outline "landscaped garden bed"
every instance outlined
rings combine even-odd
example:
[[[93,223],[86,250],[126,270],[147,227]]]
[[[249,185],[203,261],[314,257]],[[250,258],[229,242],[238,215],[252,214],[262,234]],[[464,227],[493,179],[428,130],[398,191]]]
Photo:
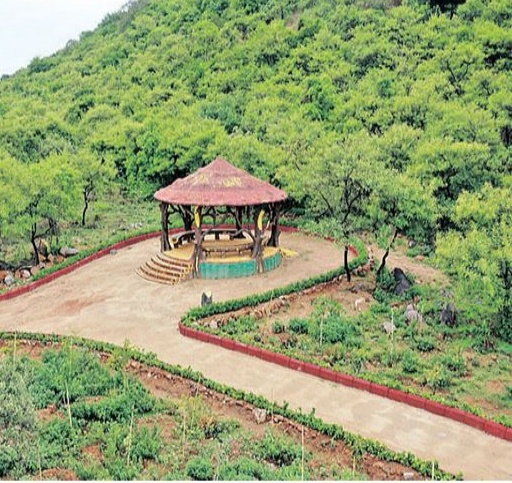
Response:
[[[2,410],[9,414],[0,443],[0,476],[9,479],[31,478],[44,479],[292,479],[400,479],[407,478],[420,479],[420,475],[448,478],[434,463],[420,461],[409,453],[394,453],[378,443],[351,435],[336,426],[322,423],[312,415],[306,415],[266,402],[260,397],[223,387],[189,370],[168,366],[156,360],[153,355],[140,353],[130,348],[115,348],[106,344],[57,338],[53,336],[34,336],[34,340],[22,340],[11,334],[3,334],[8,339],[0,342],[0,375]],[[73,341],[88,347],[76,347]]]
[[[507,344],[493,340],[479,325],[448,326],[440,321],[441,308],[437,288],[426,285],[413,291],[424,322],[408,324],[404,314],[411,300],[390,297],[381,290],[375,291],[375,283],[371,276],[348,283],[344,280],[336,279],[298,293],[288,294],[258,305],[250,305],[231,313],[217,314],[188,323],[196,328],[250,345],[259,347],[387,386],[400,389],[467,410],[512,427],[512,360],[510,348]],[[392,334],[384,329],[384,325],[392,322],[394,326]],[[374,295],[382,301],[375,300]]]

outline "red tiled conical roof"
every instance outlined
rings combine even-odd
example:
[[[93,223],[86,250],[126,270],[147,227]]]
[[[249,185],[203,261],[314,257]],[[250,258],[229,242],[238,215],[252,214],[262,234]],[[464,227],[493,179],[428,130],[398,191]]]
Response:
[[[154,196],[157,200],[176,205],[213,206],[248,206],[278,202],[287,199],[287,193],[249,174],[245,171],[235,167],[224,159],[217,158],[207,166],[199,169],[194,173],[184,178],[175,180],[172,184],[157,191]]]

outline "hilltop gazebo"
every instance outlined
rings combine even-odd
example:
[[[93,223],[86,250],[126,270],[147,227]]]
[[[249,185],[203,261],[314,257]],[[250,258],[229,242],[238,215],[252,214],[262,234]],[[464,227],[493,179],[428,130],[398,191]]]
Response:
[[[161,251],[172,257],[175,250],[188,246],[193,276],[220,278],[210,266],[216,262],[226,267],[227,261],[238,261],[238,265],[251,261],[255,272],[262,272],[275,267],[275,263],[265,263],[265,247],[279,247],[279,217],[282,204],[287,198],[286,192],[235,167],[224,159],[218,158],[206,166],[184,178],[175,180],[172,184],[157,191],[154,196],[160,203],[162,227],[161,238]],[[169,217],[171,213],[179,213],[183,222],[183,230],[169,237]],[[233,277],[247,275],[246,270],[232,268]],[[265,231],[269,228],[270,232],[267,238]],[[228,220],[235,222],[227,225]]]

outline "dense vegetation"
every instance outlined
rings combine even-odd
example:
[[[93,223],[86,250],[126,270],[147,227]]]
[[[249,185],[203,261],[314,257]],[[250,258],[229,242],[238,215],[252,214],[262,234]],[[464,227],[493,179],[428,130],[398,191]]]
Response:
[[[438,262],[455,278],[454,297],[468,320],[487,326],[497,336],[512,341],[512,184],[510,147],[512,142],[512,5],[509,0],[469,0],[447,12],[417,2],[370,2],[226,0],[141,0],[131,3],[118,14],[108,16],[95,32],[89,32],[52,57],[33,60],[27,68],[0,81],[0,235],[3,248],[31,241],[35,252],[37,238],[81,225],[91,226],[87,211],[100,192],[107,201],[119,190],[124,198],[148,200],[155,189],[221,155],[258,176],[284,187],[291,196],[290,209],[347,241],[355,230],[367,229],[392,245],[398,231],[434,247]],[[108,207],[115,215],[117,202]]]

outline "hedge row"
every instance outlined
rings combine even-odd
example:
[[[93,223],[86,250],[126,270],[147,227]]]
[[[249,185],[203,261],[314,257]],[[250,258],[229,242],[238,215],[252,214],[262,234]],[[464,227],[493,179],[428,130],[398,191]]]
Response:
[[[307,414],[289,408],[286,403],[282,406],[253,393],[236,389],[206,378],[200,373],[189,368],[168,364],[158,359],[154,353],[147,353],[131,347],[122,348],[111,343],[89,340],[74,336],[70,337],[47,334],[0,332],[0,339],[7,340],[23,340],[36,341],[46,344],[54,343],[59,344],[68,341],[71,345],[101,352],[111,353],[121,349],[131,359],[152,367],[158,368],[200,384],[209,389],[266,410],[270,413],[280,415],[326,435],[334,440],[341,441],[350,447],[373,455],[385,461],[395,462],[414,469],[423,476],[438,480],[447,480],[462,479],[461,473],[455,475],[440,469],[437,461],[425,461],[408,452],[395,452],[379,442],[356,435],[345,430],[339,425],[324,422],[312,413]]]

